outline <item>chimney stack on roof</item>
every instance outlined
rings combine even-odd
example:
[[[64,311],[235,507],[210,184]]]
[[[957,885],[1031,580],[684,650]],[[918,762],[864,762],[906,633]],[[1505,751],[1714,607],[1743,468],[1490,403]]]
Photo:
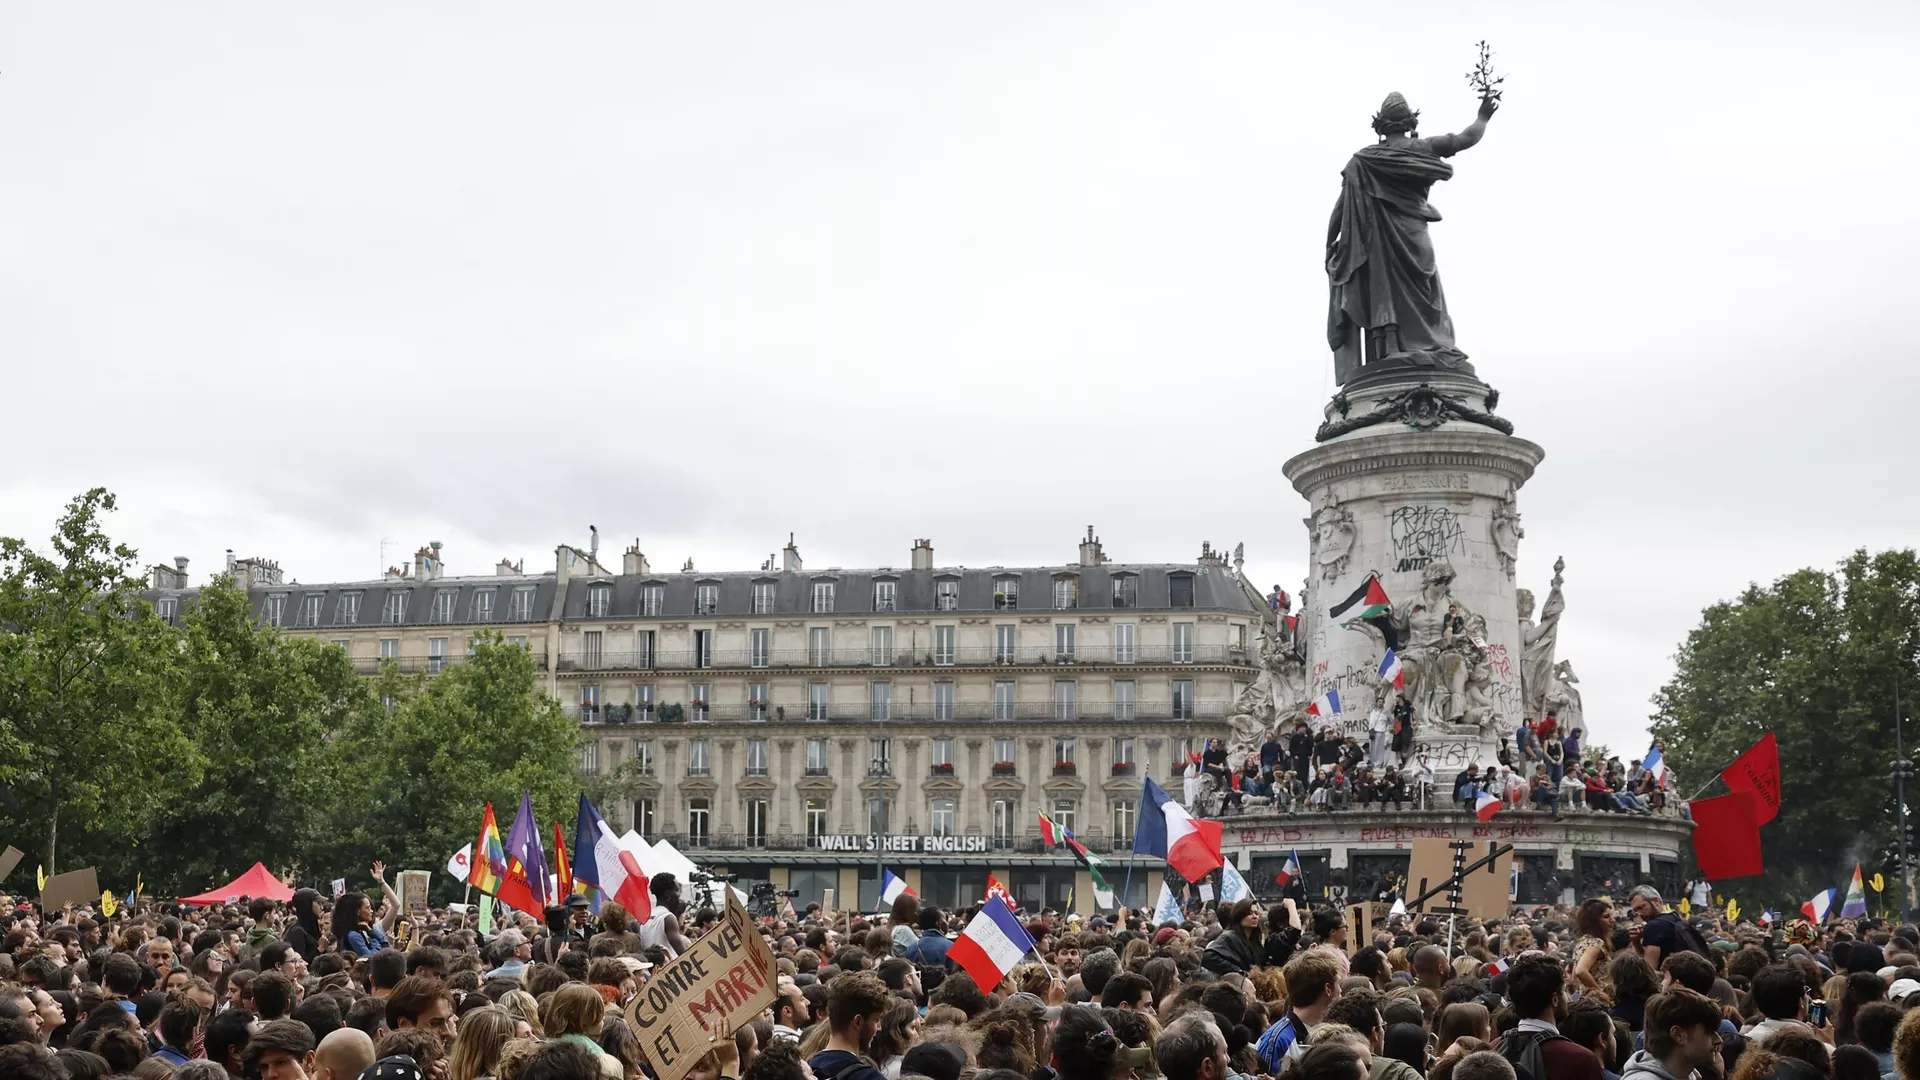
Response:
[[[495,570],[496,576],[521,576],[523,572],[524,560],[519,563],[503,558],[497,564]]]
[[[442,543],[436,540],[416,552],[413,575],[416,580],[425,581],[436,580],[444,576],[444,568],[440,553]]]
[[[623,574],[630,576],[643,576],[649,573],[649,563],[640,549],[637,536],[635,541],[625,552],[623,556]]]
[[[1104,555],[1100,539],[1095,535],[1094,526],[1088,525],[1086,536],[1079,546],[1079,562],[1081,566],[1086,567],[1096,566],[1108,561]]]
[[[933,549],[930,539],[915,539],[911,554],[910,567],[915,570],[931,570],[933,566]]]
[[[783,571],[790,573],[801,573],[803,566],[801,556],[794,541],[794,534],[790,532],[789,543],[783,548]]]

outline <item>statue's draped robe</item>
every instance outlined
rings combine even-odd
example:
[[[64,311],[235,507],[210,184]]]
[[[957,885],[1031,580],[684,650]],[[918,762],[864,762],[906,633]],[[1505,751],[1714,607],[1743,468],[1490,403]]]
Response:
[[[1452,166],[1442,159],[1458,151],[1458,137],[1446,135],[1366,146],[1351,157],[1342,174],[1342,190],[1338,206],[1339,236],[1328,252],[1327,268],[1330,282],[1329,343],[1336,355],[1336,381],[1343,385],[1359,374],[1367,331],[1389,326],[1397,327],[1397,344],[1385,358],[1421,365],[1455,366],[1466,358],[1456,347],[1427,226],[1441,217],[1426,200],[1432,183],[1452,177]]]

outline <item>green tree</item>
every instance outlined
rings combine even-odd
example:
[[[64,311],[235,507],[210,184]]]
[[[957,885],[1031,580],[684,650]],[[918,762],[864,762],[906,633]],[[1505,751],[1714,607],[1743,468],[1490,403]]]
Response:
[[[42,829],[41,857],[49,874],[60,867],[62,830],[82,838],[108,827],[125,835],[151,819],[169,785],[197,783],[201,763],[177,722],[174,633],[139,596],[145,582],[134,574],[136,552],[108,540],[101,518],[116,507],[113,495],[97,487],[72,500],[59,520],[47,555],[18,538],[0,538],[0,709],[0,781],[7,785],[7,812],[17,825]]]
[[[1761,830],[1768,874],[1759,885],[1778,900],[1794,903],[1842,880],[1856,861],[1896,876],[1891,857],[1896,832],[1891,771],[1895,686],[1914,692],[1916,653],[1920,653],[1920,563],[1912,549],[1869,554],[1862,550],[1847,558],[1834,573],[1806,568],[1707,608],[1677,655],[1675,677],[1656,694],[1652,730],[1690,795],[1768,730],[1776,733],[1783,767],[1780,815]],[[1910,757],[1915,750],[1909,731],[1905,748]]]
[[[558,820],[569,838],[581,779],[578,757],[580,731],[555,700],[538,691],[532,656],[525,647],[507,643],[496,633],[476,634],[471,655],[416,688],[389,673],[375,692],[393,703],[350,727],[340,741],[343,767],[351,794],[341,802],[328,855],[333,865],[360,866],[378,857],[397,867],[439,870],[451,854],[476,838],[484,803],[492,801],[504,834],[524,792],[531,792],[543,830],[543,846],[551,847],[551,823]]]
[[[166,804],[146,846],[145,879],[161,892],[191,893],[226,881],[261,860],[283,876],[316,877],[313,859],[328,839],[326,828],[336,806],[357,801],[347,797],[351,763],[342,760],[337,736],[378,707],[371,689],[354,671],[345,652],[312,639],[287,636],[253,618],[246,592],[223,576],[202,590],[182,625],[178,675],[183,728],[205,765],[197,783],[169,783]],[[319,870],[341,872],[344,868],[320,865]]]

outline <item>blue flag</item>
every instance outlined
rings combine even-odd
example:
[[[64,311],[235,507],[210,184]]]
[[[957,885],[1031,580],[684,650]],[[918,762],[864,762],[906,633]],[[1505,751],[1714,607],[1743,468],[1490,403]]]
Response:
[[[584,892],[588,896],[592,911],[598,914],[605,896],[600,888],[598,864],[595,853],[599,842],[602,816],[583,792],[579,797],[575,844],[572,869],[575,883],[589,886]]]

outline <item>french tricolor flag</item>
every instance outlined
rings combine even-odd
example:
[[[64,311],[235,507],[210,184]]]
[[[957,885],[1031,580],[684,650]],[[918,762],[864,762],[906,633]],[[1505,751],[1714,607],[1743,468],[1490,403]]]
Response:
[[[904,880],[895,875],[891,870],[883,870],[882,886],[880,892],[880,899],[883,906],[889,906],[902,895],[914,894],[914,890],[907,886]]]
[[[1398,688],[1404,688],[1404,674],[1402,665],[1395,651],[1389,647],[1386,651],[1383,659],[1379,667],[1378,672],[1382,680]]]
[[[1478,820],[1485,822],[1489,820],[1503,808],[1503,803],[1498,797],[1490,793],[1482,792],[1476,797],[1475,812]]]
[[[1033,942],[1014,914],[1006,905],[987,903],[967,924],[963,932],[950,948],[947,957],[968,973],[982,989],[997,988],[1009,973],[1033,948]]]
[[[1510,967],[1509,961],[1505,958],[1498,958],[1493,962],[1485,965],[1485,971],[1487,975],[1492,976],[1498,975],[1507,971]]]
[[[1662,751],[1657,743],[1652,745],[1642,764],[1645,770],[1654,774],[1656,782],[1663,781],[1667,771],[1664,761]]]
[[[1283,887],[1287,886],[1292,880],[1300,876],[1301,869],[1296,850],[1290,852],[1288,859],[1276,876],[1276,883]]]
[[[582,795],[579,806],[580,826],[578,836],[582,839],[592,836],[592,848],[585,847],[577,840],[573,872],[575,879],[593,884],[601,893],[623,905],[635,920],[643,922],[652,916],[648,876],[642,871],[635,854],[624,846],[589,800]]]
[[[1337,689],[1330,689],[1308,706],[1307,713],[1325,719],[1330,718],[1341,712],[1340,700]]]
[[[1178,803],[1173,801],[1150,777],[1144,778],[1140,813],[1136,826],[1133,852],[1159,856],[1190,881],[1199,881],[1224,863],[1221,849],[1223,828],[1220,822],[1196,820]]]
[[[1818,894],[1802,906],[1801,910],[1810,920],[1816,923],[1824,922],[1833,908],[1837,895],[1837,889],[1830,888]]]

